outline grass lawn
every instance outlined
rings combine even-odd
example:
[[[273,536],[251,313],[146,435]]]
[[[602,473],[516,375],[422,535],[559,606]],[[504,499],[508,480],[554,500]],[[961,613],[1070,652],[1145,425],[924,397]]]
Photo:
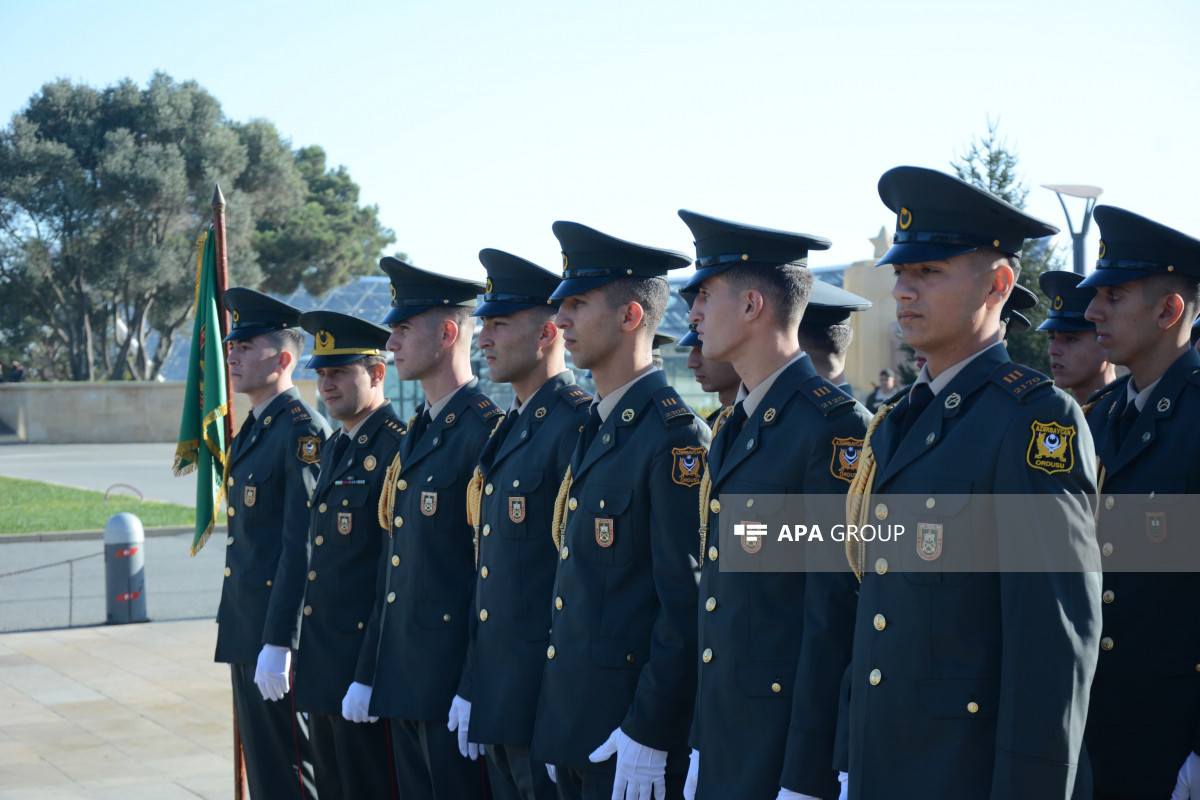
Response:
[[[109,518],[120,512],[131,512],[138,516],[144,527],[191,526],[195,523],[195,509],[182,505],[151,501],[141,502],[134,496],[113,492],[105,504],[104,493],[58,486],[37,481],[0,477],[0,534],[81,530],[103,530]],[[222,524],[226,516],[221,512],[217,521]]]

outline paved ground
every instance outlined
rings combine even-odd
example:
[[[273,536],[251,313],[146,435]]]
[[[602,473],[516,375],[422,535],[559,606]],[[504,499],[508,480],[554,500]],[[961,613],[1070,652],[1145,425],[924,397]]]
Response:
[[[136,497],[138,491],[147,499],[178,503],[195,506],[196,478],[194,474],[176,478],[171,472],[176,444],[83,444],[65,445],[29,444],[18,442],[0,445],[0,475],[36,480],[103,492],[120,483],[136,488],[136,493],[122,486],[113,490]]]
[[[231,698],[227,666],[211,662],[214,628],[210,621],[184,621],[0,634],[0,800],[52,800],[83,798],[138,800],[226,799],[233,795]]]

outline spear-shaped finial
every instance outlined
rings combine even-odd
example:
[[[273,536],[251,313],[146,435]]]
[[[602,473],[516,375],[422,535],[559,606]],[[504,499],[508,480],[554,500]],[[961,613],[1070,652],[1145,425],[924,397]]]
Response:
[[[219,207],[223,209],[226,205],[224,196],[219,185],[217,183],[213,196],[211,205],[215,208]]]

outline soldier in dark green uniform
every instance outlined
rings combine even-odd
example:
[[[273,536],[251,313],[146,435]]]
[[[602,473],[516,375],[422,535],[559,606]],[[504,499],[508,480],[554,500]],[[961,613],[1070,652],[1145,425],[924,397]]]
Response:
[[[364,701],[356,683],[375,662],[375,649],[365,636],[372,609],[382,542],[379,508],[386,470],[401,442],[404,427],[384,395],[386,328],[338,312],[314,311],[301,315],[300,324],[316,337],[310,366],[318,373],[317,389],[330,416],[342,424],[323,448],[319,478],[309,502],[310,559],[295,670],[296,708],[308,712],[319,793],[322,798],[396,798],[387,725],[366,718]]]
[[[1080,755],[1099,634],[1099,595],[1098,564],[1090,499],[1095,492],[1094,451],[1080,408],[1045,376],[1010,361],[998,333],[1002,308],[1014,287],[1023,240],[1052,234],[1055,228],[958,179],[926,169],[899,166],[880,178],[879,196],[898,215],[894,245],[879,262],[894,267],[898,325],[905,342],[928,358],[912,388],[876,414],[850,498],[851,524],[903,524],[910,533],[890,562],[869,544],[846,549],[861,582],[849,686],[849,798],[1062,798],[1089,796],[1088,770]],[[1040,529],[1055,538],[1040,544],[1066,558],[1041,569],[1043,549],[1007,550],[1031,521],[1026,515],[1036,495],[1053,495],[1038,502]],[[938,565],[968,549],[996,553],[1002,563],[1025,565],[1024,571],[940,571]],[[1029,495],[1029,503],[1009,500],[993,495]],[[891,506],[871,493],[897,499]]]
[[[532,762],[529,749],[551,622],[550,598],[558,557],[550,529],[557,492],[582,426],[586,423],[592,396],[575,384],[573,373],[566,368],[562,334],[553,321],[559,303],[548,299],[559,283],[558,276],[514,255],[487,248],[478,255],[487,270],[487,292],[473,313],[484,322],[476,344],[485,355],[491,381],[512,385],[515,395],[512,407],[484,447],[468,499],[468,508],[477,509],[478,575],[475,588],[470,641],[460,683],[450,711],[450,724],[458,733],[461,752],[484,743],[494,796],[500,800],[553,800],[557,793],[541,762]]]
[[[554,296],[563,301],[556,319],[577,367],[591,370],[599,394],[559,492],[554,533],[560,557],[553,593],[553,628],[546,656],[532,746],[533,757],[555,767],[560,797],[603,800],[624,794],[680,798],[687,761],[687,733],[695,691],[696,585],[691,564],[698,549],[698,492],[710,432],[651,364],[651,342],[668,301],[667,271],[691,264],[683,254],[625,242],[576,223],[556,222],[552,228],[563,250],[564,278]]]
[[[357,682],[371,685],[369,714],[389,719],[400,791],[405,798],[425,796],[432,789],[432,797],[465,800],[488,795],[485,765],[459,754],[458,737],[446,727],[446,712],[452,705],[467,647],[468,623],[476,569],[474,533],[466,517],[467,488],[484,445],[503,413],[478,387],[478,380],[471,374],[470,349],[473,327],[470,312],[484,285],[421,270],[389,256],[379,262],[391,280],[392,306],[383,321],[392,329],[387,344],[400,380],[419,380],[426,397],[387,472],[388,497],[380,519],[389,525],[368,637],[378,643],[375,661],[359,670]]]
[[[1056,386],[1072,393],[1080,403],[1116,379],[1115,366],[1108,360],[1105,352],[1096,340],[1094,324],[1085,318],[1086,308],[1096,294],[1095,288],[1078,287],[1084,277],[1071,271],[1053,270],[1039,275],[1039,286],[1050,302],[1047,317],[1037,330],[1047,332],[1048,340],[1047,350],[1051,363],[1051,370]]]
[[[850,314],[871,308],[872,303],[867,299],[822,281],[814,280],[811,294],[798,330],[798,339],[801,347],[810,358],[817,373],[836,385],[843,392],[853,398],[852,386],[845,380],[845,366],[847,350],[853,338],[853,330],[849,323]]]
[[[1102,238],[1096,268],[1079,286],[1097,290],[1085,313],[1110,361],[1131,371],[1091,398],[1087,414],[1102,467],[1098,533],[1104,565],[1103,626],[1085,742],[1094,767],[1096,798],[1200,798],[1200,638],[1194,613],[1200,602],[1200,575],[1194,572],[1130,572],[1123,563],[1169,564],[1174,555],[1195,548],[1196,520],[1183,509],[1186,500],[1200,491],[1200,356],[1189,344],[1190,327],[1200,310],[1200,240],[1120,208],[1100,205],[1093,213]]]
[[[849,656],[856,583],[850,574],[758,573],[720,571],[716,536],[725,495],[837,494],[848,490],[869,417],[865,409],[819,373],[795,336],[815,282],[806,266],[808,251],[829,248],[828,239],[740,224],[680,210],[696,241],[697,269],[688,286],[700,290],[690,314],[707,358],[730,362],[743,381],[737,404],[714,438],[701,491],[701,574],[699,598],[698,687],[691,737],[693,755],[685,797],[775,799],[783,781],[790,797],[837,797],[837,772],[831,769],[839,686]],[[824,685],[807,687],[799,718],[793,718],[793,699],[802,645],[811,649],[822,669],[805,678]],[[799,746],[826,754],[807,753],[817,768],[783,778],[790,726]],[[839,626],[807,625],[806,590],[820,593],[827,602],[822,608],[843,623]],[[844,302],[837,289],[824,297],[830,303]],[[724,513],[747,513],[744,509],[726,508]]]
[[[230,663],[238,727],[245,757],[247,782],[254,798],[316,797],[307,722],[295,708],[290,692],[292,651],[297,647],[308,560],[307,499],[317,481],[318,463],[330,426],[302,400],[291,379],[305,342],[298,309],[250,289],[236,288],[224,292],[223,300],[233,319],[227,359],[232,387],[251,403],[251,410],[231,445],[227,470],[228,529],[225,576],[218,613],[216,660]]]

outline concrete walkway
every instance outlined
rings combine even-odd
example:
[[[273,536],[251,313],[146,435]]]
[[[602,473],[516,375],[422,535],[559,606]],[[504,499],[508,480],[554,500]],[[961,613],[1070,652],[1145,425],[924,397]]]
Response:
[[[144,800],[225,799],[233,795],[231,693],[227,666],[211,661],[216,626],[204,620],[0,634],[0,800],[53,800],[81,798]]]
[[[176,444],[72,444],[68,445],[30,444],[19,442],[0,446],[0,475],[34,480],[103,492],[119,483],[134,487],[135,492],[121,486],[112,490],[128,496],[142,495],[146,499],[195,506],[196,474],[175,477],[171,472]]]

